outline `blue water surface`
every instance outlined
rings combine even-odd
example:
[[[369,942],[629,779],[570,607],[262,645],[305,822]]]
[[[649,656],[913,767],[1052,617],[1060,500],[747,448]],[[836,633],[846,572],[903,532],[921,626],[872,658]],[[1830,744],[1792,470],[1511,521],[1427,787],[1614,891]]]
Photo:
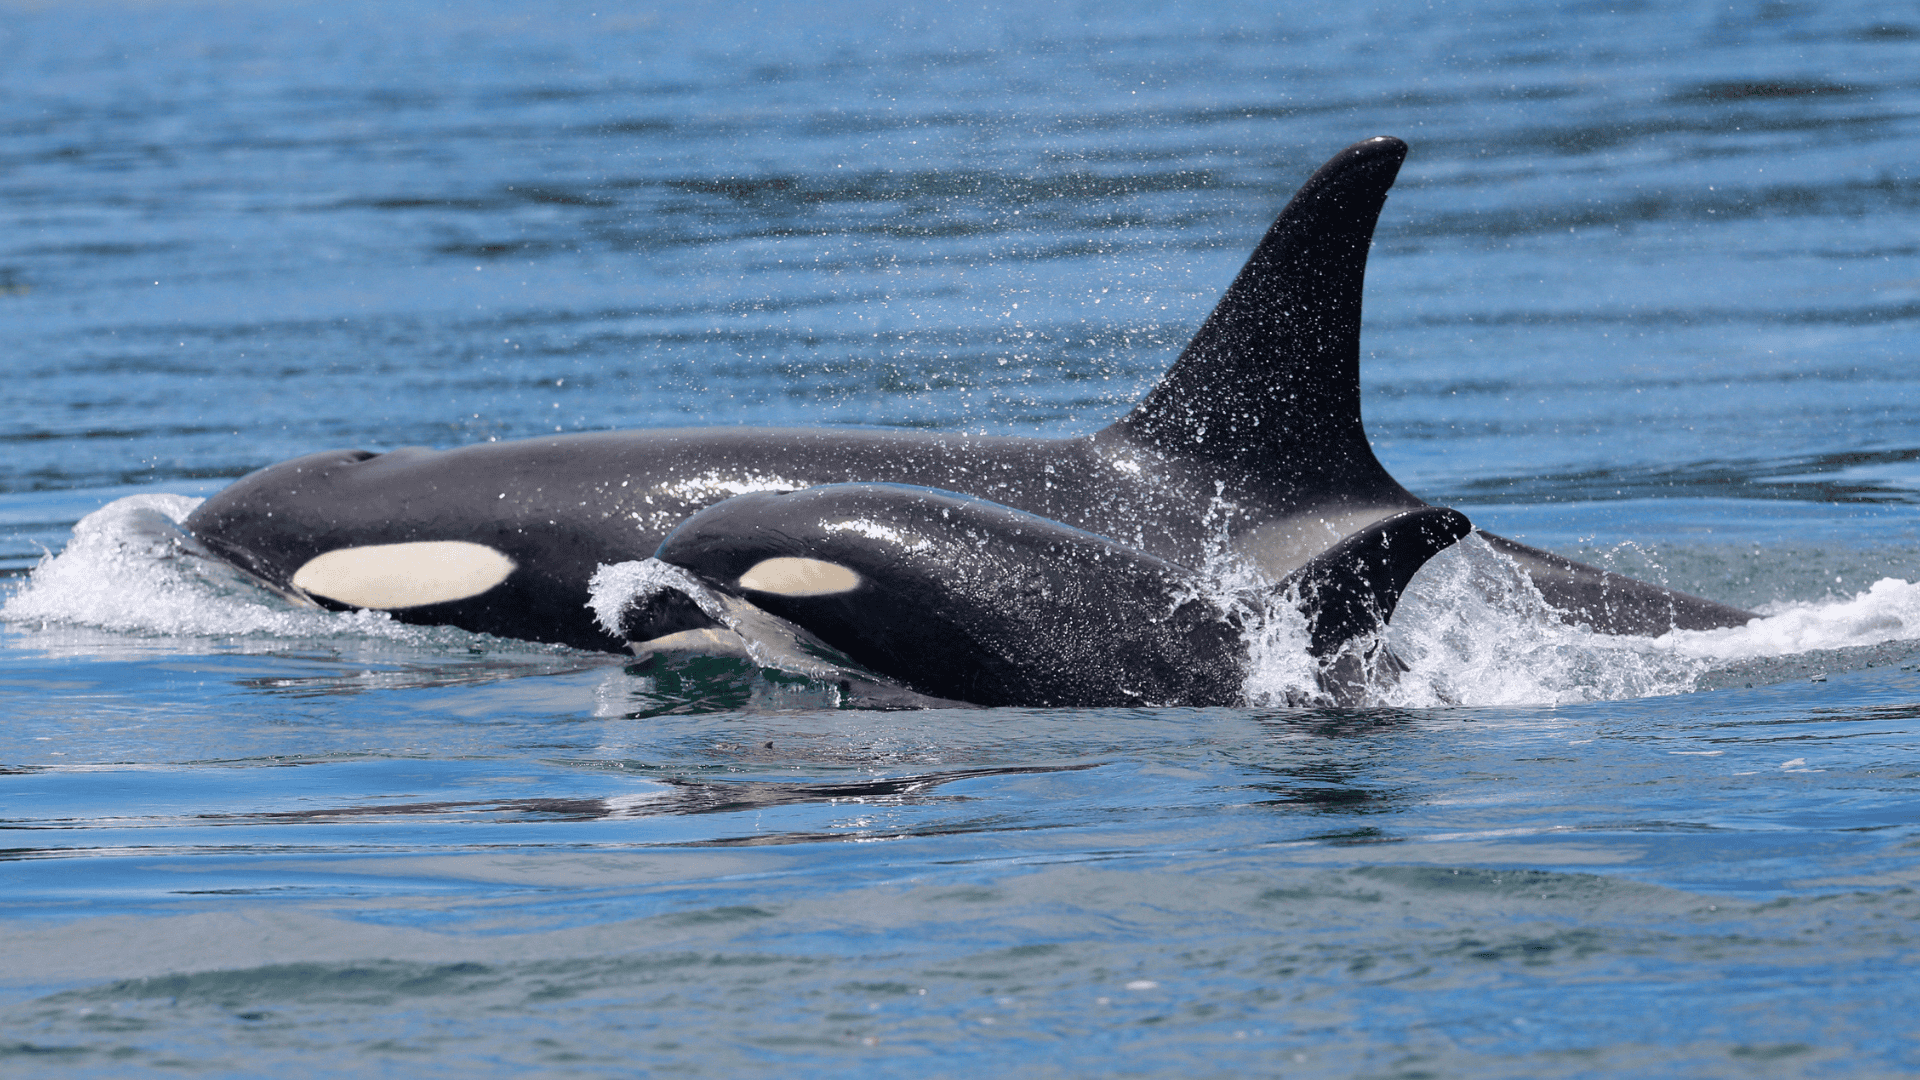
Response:
[[[0,590],[0,1070],[11,1075],[465,1075],[1898,1076],[1920,1068],[1920,468],[1920,10],[1885,3],[1273,5],[1089,4],[141,3],[0,4]],[[673,425],[853,425],[1069,436],[1119,418],[1167,367],[1298,183],[1337,149],[1381,133],[1413,147],[1381,220],[1369,268],[1363,362],[1366,424],[1382,462],[1412,491],[1497,531],[1769,615],[1721,638],[1622,645],[1540,627],[1447,590],[1486,568],[1462,554],[1396,621],[1454,707],[1411,697],[1357,709],[857,711],[803,682],[721,660],[650,669],[617,658],[343,615],[295,619],[185,585],[132,535],[75,525],[128,496],[206,496],[254,468],[328,447],[450,446],[558,432]]]

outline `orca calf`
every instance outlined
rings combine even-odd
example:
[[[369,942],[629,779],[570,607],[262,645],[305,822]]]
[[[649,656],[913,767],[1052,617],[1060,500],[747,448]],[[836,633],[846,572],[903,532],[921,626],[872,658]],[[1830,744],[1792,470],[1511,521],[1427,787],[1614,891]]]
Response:
[[[585,607],[595,568],[647,557],[677,525],[707,507],[740,494],[876,481],[960,492],[1115,542],[1172,565],[1196,565],[1222,527],[1231,550],[1278,581],[1376,522],[1429,507],[1388,475],[1369,448],[1360,416],[1359,340],[1365,265],[1375,223],[1408,148],[1397,138],[1365,139],[1335,155],[1300,188],[1164,379],[1126,417],[1092,436],[1064,440],[851,430],[676,429],[555,436],[445,450],[327,451],[269,467],[242,478],[195,509],[185,527],[212,551],[288,595],[331,607],[386,609],[402,620],[611,651],[625,647]],[[1616,634],[1742,625],[1752,614],[1622,577],[1490,535],[1567,617]]]
[[[1242,705],[1249,621],[1266,617],[1269,597],[1291,602],[1305,619],[1309,653],[1322,662],[1322,688],[1337,701],[1357,701],[1364,688],[1362,651],[1370,651],[1414,572],[1472,528],[1459,512],[1433,507],[1405,511],[1364,528],[1310,559],[1265,595],[1226,596],[1203,575],[1092,533],[971,496],[906,485],[836,483],[797,491],[745,493],[700,511],[667,535],[655,557],[798,627],[868,670],[923,694],[984,706]],[[677,647],[688,635],[725,626],[693,590],[657,574],[650,589],[630,600],[608,625],[640,652]]]

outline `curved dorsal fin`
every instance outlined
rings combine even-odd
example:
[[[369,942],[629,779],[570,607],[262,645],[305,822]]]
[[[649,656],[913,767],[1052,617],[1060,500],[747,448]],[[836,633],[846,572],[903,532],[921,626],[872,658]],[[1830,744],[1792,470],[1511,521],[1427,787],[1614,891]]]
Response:
[[[1469,533],[1473,527],[1465,516],[1449,508],[1429,507],[1403,512],[1358,531],[1288,575],[1276,589],[1295,589],[1310,629],[1309,652],[1323,659],[1338,652],[1351,640],[1384,629],[1413,575],[1431,558]]]
[[[1239,464],[1276,480],[1318,478],[1351,493],[1379,490],[1405,494],[1373,457],[1360,417],[1359,339],[1365,266],[1376,221],[1408,148],[1399,138],[1377,137],[1354,144],[1334,156],[1309,179],[1283,211],[1213,311],[1164,378],[1131,413],[1104,431],[1171,453],[1196,455]]]

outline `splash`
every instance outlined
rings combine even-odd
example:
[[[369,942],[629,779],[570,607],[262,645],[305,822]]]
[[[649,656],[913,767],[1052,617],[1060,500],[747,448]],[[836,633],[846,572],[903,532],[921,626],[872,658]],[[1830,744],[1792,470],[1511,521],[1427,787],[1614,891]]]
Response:
[[[1657,637],[1598,634],[1585,625],[1566,625],[1515,565],[1474,534],[1437,556],[1415,577],[1397,611],[1386,638],[1408,670],[1371,688],[1372,703],[1393,706],[1560,704],[1687,693],[1710,683],[1708,676],[1746,661],[1920,639],[1920,585],[1886,578],[1852,598],[1837,601],[1770,605],[1747,626],[1703,631],[1676,630]]]
[[[599,565],[589,583],[590,605],[602,627],[619,636],[627,611],[667,592],[680,593],[737,640],[751,671],[710,670],[708,679],[690,678],[675,668],[700,667],[709,658],[671,655],[619,693],[618,714],[632,716],[700,710],[698,702],[666,701],[678,694],[669,683],[706,693],[714,684],[713,675],[741,680],[728,708],[839,707],[885,709],[950,707],[963,704],[918,694],[868,670],[798,626],[762,610],[744,600],[712,588],[685,569],[651,559]],[[631,707],[634,699],[648,699],[652,704],[637,712]],[[770,677],[777,672],[803,681],[786,682]]]
[[[180,525],[202,499],[170,494],[142,494],[116,500],[78,521],[67,547],[32,569],[25,584],[0,606],[0,619],[18,625],[84,626],[143,636],[315,638],[346,636],[418,643],[437,640],[446,634],[401,624],[379,611],[330,612],[278,593],[208,552]]]
[[[1585,625],[1567,625],[1516,565],[1475,534],[1436,556],[1417,574],[1404,595],[1386,636],[1392,649],[1408,666],[1395,681],[1378,688],[1375,703],[1393,706],[1566,704],[1688,692],[1711,663],[1707,658],[1682,655],[1650,638],[1600,634]]]
[[[643,560],[599,565],[590,580],[588,606],[594,613],[597,622],[608,634],[622,636],[623,615],[631,607],[662,592],[676,592],[685,596],[709,617],[725,624],[727,611],[721,597],[708,588],[690,571],[650,558]]]
[[[1248,651],[1248,674],[1242,689],[1248,703],[1258,706],[1291,706],[1334,703],[1324,686],[1326,671],[1307,651],[1311,631],[1297,595],[1276,590],[1270,578],[1231,544],[1230,526],[1240,508],[1224,497],[1224,485],[1218,485],[1201,519],[1206,532],[1197,587],[1201,595],[1241,626]]]
[[[652,558],[599,566],[589,583],[589,604],[603,628],[619,636],[625,611],[664,592],[677,592],[738,638],[746,656],[761,667],[828,682],[838,680],[853,667],[851,662],[800,628],[730,595],[710,588],[695,575],[679,567]]]
[[[1716,662],[1788,656],[1817,651],[1859,647],[1920,638],[1920,584],[1885,577],[1851,598],[1828,602],[1771,604],[1761,608],[1763,617],[1743,627],[1704,631],[1681,631],[1659,639],[1679,654],[1711,659]]]

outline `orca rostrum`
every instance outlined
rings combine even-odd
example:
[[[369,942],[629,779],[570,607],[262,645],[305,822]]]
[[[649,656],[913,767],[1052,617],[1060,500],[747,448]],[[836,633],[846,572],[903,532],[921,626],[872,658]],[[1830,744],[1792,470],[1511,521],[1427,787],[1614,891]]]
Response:
[[[961,493],[1106,539],[1174,566],[1197,566],[1223,533],[1229,550],[1277,582],[1375,523],[1429,506],[1388,475],[1369,447],[1360,415],[1359,340],[1366,259],[1378,216],[1408,148],[1398,138],[1378,137],[1349,146],[1316,171],[1290,202],[1167,375],[1127,416],[1089,437],[1052,439],[876,430],[674,429],[560,435],[439,450],[329,451],[270,466],[242,478],[195,509],[185,527],[212,551],[290,596],[332,607],[385,609],[400,619],[613,652],[627,641],[598,624],[585,603],[597,567],[650,557],[672,529],[705,508],[739,494],[882,482]],[[1638,634],[1743,624],[1752,614],[1623,577],[1490,535],[1565,616],[1605,632]]]

